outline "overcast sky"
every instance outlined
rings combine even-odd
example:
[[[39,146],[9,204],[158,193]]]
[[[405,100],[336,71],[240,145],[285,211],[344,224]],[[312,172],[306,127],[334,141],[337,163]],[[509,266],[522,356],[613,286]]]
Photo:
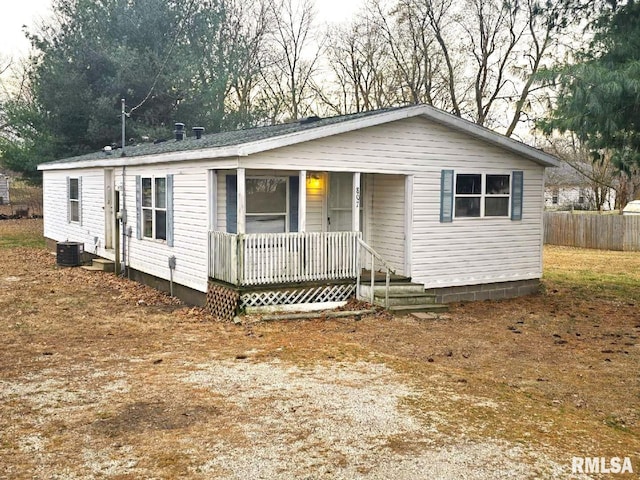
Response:
[[[22,26],[26,25],[30,28],[41,19],[47,17],[50,12],[51,0],[20,0],[9,6],[7,4],[0,15],[0,56],[17,59],[26,55],[29,48],[29,44],[22,31]],[[351,17],[361,3],[361,0],[316,0],[317,17],[320,22],[338,22]]]

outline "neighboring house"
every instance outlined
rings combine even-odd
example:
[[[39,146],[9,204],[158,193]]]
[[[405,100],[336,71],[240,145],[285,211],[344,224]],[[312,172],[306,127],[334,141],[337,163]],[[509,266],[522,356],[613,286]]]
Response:
[[[566,162],[562,162],[558,168],[547,171],[545,182],[545,209],[550,210],[568,210],[572,209],[585,210],[598,210],[597,199],[598,194],[603,199],[602,210],[613,210],[615,207],[616,193],[614,189],[604,186],[598,186],[586,176]],[[594,170],[590,164],[580,164],[581,170],[588,172]]]
[[[437,294],[441,301],[513,296],[535,291],[542,273],[542,216],[545,167],[558,165],[555,157],[429,106],[417,105],[321,119],[315,117],[291,123],[127,148],[123,158],[119,152],[102,152],[39,165],[44,181],[44,236],[52,241],[83,241],[86,250],[106,259],[125,261],[130,275],[167,288],[170,280],[178,294],[194,303],[215,302],[241,302],[242,306],[316,302],[352,294],[355,280],[370,260],[360,242],[375,250],[393,270]],[[284,298],[273,293],[284,285],[305,290]]]
[[[0,205],[10,204],[9,189],[9,177],[3,174],[0,174]]]

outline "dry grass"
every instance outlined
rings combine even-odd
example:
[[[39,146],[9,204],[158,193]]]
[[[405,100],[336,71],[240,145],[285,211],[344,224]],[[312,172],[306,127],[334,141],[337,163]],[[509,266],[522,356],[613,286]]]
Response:
[[[261,323],[238,326],[214,321],[198,309],[190,309],[151,289],[108,275],[55,267],[53,257],[41,249],[16,246],[22,239],[31,246],[35,222],[0,222],[0,281],[0,450],[1,478],[463,478],[570,478],[571,456],[629,456],[640,471],[640,365],[638,295],[640,288],[640,261],[637,254],[546,248],[545,288],[542,294],[514,300],[454,305],[450,313],[428,321],[382,315],[356,319]]]

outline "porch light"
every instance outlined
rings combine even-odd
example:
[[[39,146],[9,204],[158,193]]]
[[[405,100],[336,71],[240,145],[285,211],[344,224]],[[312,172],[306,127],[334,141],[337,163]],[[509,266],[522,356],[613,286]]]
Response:
[[[307,188],[309,189],[316,190],[320,190],[322,187],[322,179],[320,175],[316,174],[311,174],[307,176]]]

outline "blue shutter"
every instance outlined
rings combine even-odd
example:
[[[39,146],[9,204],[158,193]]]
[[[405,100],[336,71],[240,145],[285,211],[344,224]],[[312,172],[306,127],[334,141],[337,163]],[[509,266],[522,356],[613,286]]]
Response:
[[[174,203],[173,198],[174,174],[168,174],[166,178],[166,240],[169,247],[174,247]]]
[[[512,171],[512,186],[511,209],[511,220],[522,220],[523,196],[523,171]]]
[[[450,223],[453,219],[453,211],[454,193],[453,189],[454,185],[454,170],[441,170],[441,182],[440,215],[440,223]]]
[[[298,230],[299,199],[299,176],[290,176],[289,179],[290,188],[289,197],[289,232],[297,232]]]
[[[227,233],[237,233],[237,175],[226,175],[226,215]]]
[[[140,175],[136,175],[136,238],[141,241],[142,238],[142,180]]]
[[[67,193],[66,197],[67,213],[67,223],[71,223],[70,193],[70,177],[66,177],[66,185]]]
[[[78,177],[78,220],[81,227],[83,223],[82,220],[82,177]]]

